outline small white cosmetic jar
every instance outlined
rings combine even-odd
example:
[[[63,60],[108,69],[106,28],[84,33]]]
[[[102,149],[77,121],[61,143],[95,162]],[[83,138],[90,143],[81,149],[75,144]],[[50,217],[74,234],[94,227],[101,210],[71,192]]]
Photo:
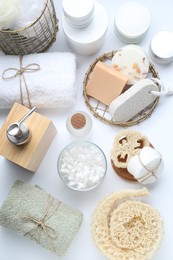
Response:
[[[149,55],[152,60],[157,63],[163,65],[165,65],[173,61],[173,32],[167,31],[163,31],[159,32],[152,38],[149,49]]]
[[[62,20],[63,30],[66,36],[69,45],[73,51],[81,55],[91,55],[99,51],[103,45],[105,40],[105,37],[108,25],[108,20],[106,12],[102,5],[96,1],[92,0],[87,0],[83,1],[81,0],[62,0],[63,10],[63,15]]]
[[[69,115],[66,121],[66,126],[69,133],[73,136],[79,139],[86,137],[88,137],[91,131],[92,127],[92,122],[91,118],[86,112],[82,111],[76,111]]]
[[[151,19],[150,14],[147,8],[143,5],[139,3],[135,2],[129,2],[119,7],[114,20],[115,32],[121,41],[128,43],[137,43],[141,41],[143,39],[147,32],[149,28]]]
[[[107,161],[105,156],[102,150],[96,145],[90,142],[86,141],[78,141],[70,144],[63,149],[59,156],[57,166],[59,175],[64,184],[73,190],[82,191],[88,191],[93,189],[99,186],[102,182],[105,176],[107,169]]]

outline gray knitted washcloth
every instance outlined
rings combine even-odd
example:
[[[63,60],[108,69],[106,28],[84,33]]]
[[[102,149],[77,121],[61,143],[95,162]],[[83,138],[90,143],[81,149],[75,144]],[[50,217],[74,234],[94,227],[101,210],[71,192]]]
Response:
[[[37,187],[24,183],[21,181],[16,181],[9,194],[7,198],[0,209],[0,225],[1,225],[20,234],[20,235],[28,237],[38,243],[45,248],[50,250],[58,256],[64,256],[67,250],[79,228],[82,221],[83,216],[78,210],[74,209],[67,205],[54,198],[43,190]]]

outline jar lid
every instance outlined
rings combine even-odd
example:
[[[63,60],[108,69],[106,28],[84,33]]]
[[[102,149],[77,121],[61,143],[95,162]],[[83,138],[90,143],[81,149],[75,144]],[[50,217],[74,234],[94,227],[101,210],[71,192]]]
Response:
[[[151,20],[149,11],[148,10],[145,6],[139,3],[135,2],[130,2],[121,6],[118,10],[116,14],[114,24],[115,22],[115,29],[118,36],[122,41],[129,43],[136,43],[140,41],[145,35],[149,28],[150,24],[150,20]]]
[[[105,8],[97,1],[95,1],[94,8],[94,13],[92,21],[88,25],[82,29],[76,27],[69,24],[64,14],[62,17],[62,22],[63,30],[67,38],[68,43],[69,45],[73,50],[75,52],[82,55],[91,55],[99,51],[103,45],[108,25],[108,17]]]
[[[173,32],[166,31],[162,31],[160,32],[159,32],[153,37],[151,41],[149,50],[149,54],[152,60],[161,64],[165,64],[171,62],[173,59]]]
[[[86,124],[86,118],[83,114],[78,112],[79,113],[74,113],[76,114],[72,115],[71,120],[71,124],[73,128],[78,129],[82,129]]]
[[[66,121],[66,125],[68,132],[72,135],[76,137],[82,138],[87,136],[91,130],[92,126],[92,122],[91,118],[86,112],[82,111],[76,111],[78,112],[73,112],[73,113],[69,115]]]
[[[91,21],[93,16],[94,8],[94,0],[87,0],[83,1],[79,0],[62,0],[62,3],[64,15],[65,16],[68,23],[75,27],[83,27],[88,25]]]

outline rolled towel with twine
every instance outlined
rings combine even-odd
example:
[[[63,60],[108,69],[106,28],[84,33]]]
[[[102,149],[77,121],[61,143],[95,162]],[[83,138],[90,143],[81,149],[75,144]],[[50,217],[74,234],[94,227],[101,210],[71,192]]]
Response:
[[[55,52],[53,53],[47,53],[31,54],[23,56],[0,55],[0,109],[4,109],[11,108],[14,102],[18,102],[27,107],[48,108],[58,108],[69,107],[73,105],[75,101],[76,93],[75,77],[76,75],[76,58],[74,54],[70,53],[65,53]]]
[[[83,217],[82,213],[75,209],[54,198],[39,187],[30,185],[18,180],[13,186],[7,198],[0,209],[0,225],[1,225],[11,230],[16,232],[21,235],[31,239],[35,241],[43,247],[49,250],[58,256],[64,256],[74,237],[78,231],[80,227]]]

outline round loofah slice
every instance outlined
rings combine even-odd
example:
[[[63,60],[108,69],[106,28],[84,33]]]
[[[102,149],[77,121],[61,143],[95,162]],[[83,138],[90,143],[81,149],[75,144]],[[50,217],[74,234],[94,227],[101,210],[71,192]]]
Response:
[[[114,140],[113,147],[111,151],[111,160],[112,160],[115,167],[122,168],[127,168],[128,162],[131,157],[137,155],[143,147],[147,146],[151,146],[150,145],[148,138],[140,133],[141,132],[130,130],[122,130],[116,135]]]
[[[158,211],[147,204],[141,202],[129,199],[133,197],[148,195],[148,190],[144,188],[138,191],[132,190],[127,190],[120,192],[110,194],[99,203],[93,214],[91,224],[93,238],[97,247],[101,250],[104,255],[113,260],[147,260],[151,259],[161,243],[163,235],[163,223]]]
[[[115,166],[113,161],[111,159],[111,164],[115,172],[122,178],[128,181],[137,181],[132,174],[130,174],[128,170],[126,169],[128,168],[119,168]]]

